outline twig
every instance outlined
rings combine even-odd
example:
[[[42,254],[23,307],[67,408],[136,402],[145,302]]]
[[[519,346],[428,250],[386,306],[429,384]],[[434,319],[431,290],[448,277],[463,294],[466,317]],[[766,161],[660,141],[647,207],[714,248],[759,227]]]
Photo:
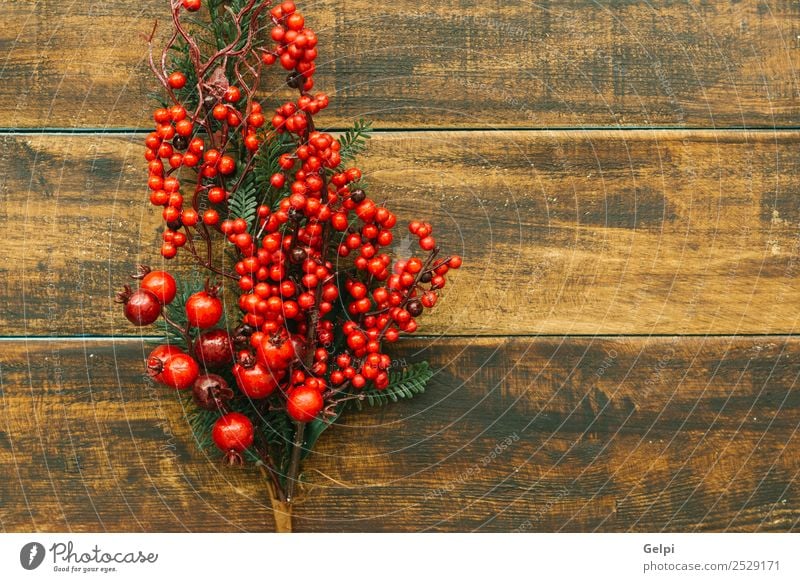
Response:
[[[295,487],[299,471],[300,458],[303,445],[306,423],[300,422],[295,422],[295,434],[292,446],[291,457],[287,478],[286,501],[290,504],[293,499]]]

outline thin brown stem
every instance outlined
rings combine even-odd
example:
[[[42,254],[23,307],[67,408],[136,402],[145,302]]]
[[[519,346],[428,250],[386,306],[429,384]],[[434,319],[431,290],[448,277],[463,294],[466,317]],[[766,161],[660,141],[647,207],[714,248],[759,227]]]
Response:
[[[292,503],[296,484],[299,472],[300,458],[302,452],[303,446],[306,423],[300,422],[295,422],[295,434],[292,446],[290,462],[287,478],[286,501]]]
[[[286,493],[280,483],[278,476],[279,473],[273,460],[266,449],[256,449],[260,457],[259,464],[265,468],[271,481],[276,495],[281,502],[286,502]]]
[[[164,320],[167,324],[178,332],[187,344],[187,348],[191,353],[192,347],[192,340],[190,335],[189,330],[181,326],[171,319],[167,314],[166,309],[162,307],[161,315]]]

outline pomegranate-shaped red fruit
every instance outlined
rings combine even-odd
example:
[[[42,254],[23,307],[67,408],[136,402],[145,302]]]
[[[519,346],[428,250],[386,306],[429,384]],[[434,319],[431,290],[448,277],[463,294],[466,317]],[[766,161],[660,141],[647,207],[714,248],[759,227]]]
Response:
[[[220,376],[215,374],[204,374],[199,376],[195,381],[192,388],[194,402],[201,408],[208,410],[218,410],[224,406],[226,402],[232,399],[234,395],[226,380]]]
[[[162,306],[157,297],[151,292],[144,289],[140,289],[136,291],[131,291],[130,287],[126,286],[122,292],[118,293],[116,301],[123,304],[125,317],[133,324],[137,326],[146,326],[153,323],[157,320],[161,313]]]
[[[236,412],[231,412],[221,417],[215,424],[212,430],[212,438],[216,446],[224,452],[233,451],[240,453],[252,445],[254,438],[254,429],[252,423],[248,417],[243,414]]]
[[[165,344],[157,347],[152,351],[148,357],[148,362],[155,360],[159,360],[163,364],[168,357],[178,354],[184,353],[178,346]]]
[[[205,332],[199,335],[194,345],[194,353],[200,364],[208,368],[218,368],[230,364],[233,360],[233,348],[231,338],[227,331],[220,329],[213,329]]]
[[[281,376],[284,374],[282,373],[274,375],[267,369],[258,362],[249,368],[237,363],[233,368],[232,372],[242,393],[252,399],[266,398],[272,394],[278,386],[278,380],[275,375]]]
[[[207,291],[200,291],[190,296],[185,305],[187,319],[190,326],[204,329],[212,327],[218,323],[223,313],[223,308],[221,300],[217,297],[215,293]]]
[[[155,295],[159,302],[163,305],[171,303],[176,296],[177,288],[175,280],[172,275],[165,271],[150,271],[141,278],[140,288],[149,291]]]
[[[148,368],[151,375],[156,381],[167,386],[180,390],[186,389],[193,385],[199,374],[199,367],[196,361],[192,357],[187,354],[181,352],[169,355],[162,359],[156,358],[152,358],[148,362]]]
[[[258,346],[257,355],[259,362],[269,370],[273,372],[284,370],[296,359],[301,356],[301,348],[296,343],[301,340],[295,340],[295,336],[290,337],[285,333],[264,337]]]
[[[323,408],[324,404],[323,398],[318,389],[302,385],[292,391],[289,395],[287,405],[287,413],[295,420],[301,422],[310,422],[320,413]]]

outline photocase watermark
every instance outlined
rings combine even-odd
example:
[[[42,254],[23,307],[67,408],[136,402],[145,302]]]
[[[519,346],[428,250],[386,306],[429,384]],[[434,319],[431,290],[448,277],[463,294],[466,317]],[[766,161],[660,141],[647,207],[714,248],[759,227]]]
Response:
[[[442,15],[427,10],[425,11],[411,11],[399,13],[393,13],[389,16],[394,20],[398,18],[415,19],[425,20],[426,26],[430,26],[431,21],[435,19],[445,22],[452,30],[463,30],[467,31],[480,30],[493,30],[505,37],[510,42],[522,42],[526,40],[535,40],[539,34],[530,28],[518,25],[513,21],[494,17],[452,12]]]
[[[96,544],[89,549],[77,548],[72,540],[65,542],[57,542],[52,544],[49,549],[45,549],[44,545],[38,542],[29,542],[20,549],[20,566],[26,570],[33,570],[41,566],[49,555],[49,562],[52,566],[52,571],[62,573],[114,573],[120,570],[119,566],[126,565],[144,565],[156,563],[159,557],[158,553],[140,550],[106,551]]]
[[[496,442],[493,448],[477,462],[471,465],[445,484],[440,487],[427,491],[422,501],[427,501],[435,497],[440,498],[453,491],[457,486],[468,482],[479,474],[490,465],[507,450],[520,440],[519,434],[515,432]]]
[[[514,109],[530,122],[536,120],[536,113],[529,106],[527,102],[523,101],[515,94],[509,91],[504,87],[500,87],[484,82],[476,81],[468,78],[454,77],[451,82],[461,85],[466,89],[489,95],[496,96],[500,102]]]
[[[643,385],[639,395],[642,399],[646,399],[649,395],[650,391],[656,386],[663,385],[666,381],[663,376],[664,371],[675,357],[676,351],[675,345],[677,340],[673,337],[672,344],[660,357],[656,363],[652,368],[650,375]]]
[[[543,516],[547,514],[555,505],[557,503],[569,495],[569,489],[566,487],[562,487],[556,494],[550,497],[546,503],[538,508],[534,516],[527,520],[511,531],[511,533],[522,533],[533,529],[534,525],[541,520]]]
[[[44,546],[40,543],[36,542],[30,542],[23,546],[20,552],[20,563],[23,568],[27,570],[33,570],[39,567],[44,560],[46,553]]]

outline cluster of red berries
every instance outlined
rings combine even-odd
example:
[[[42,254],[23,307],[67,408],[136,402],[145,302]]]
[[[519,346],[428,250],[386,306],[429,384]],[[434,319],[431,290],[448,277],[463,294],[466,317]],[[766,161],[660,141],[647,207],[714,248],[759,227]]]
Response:
[[[271,31],[271,39],[277,43],[271,51],[263,51],[262,56],[262,61],[269,66],[278,60],[284,69],[293,72],[289,81],[290,86],[300,89],[304,92],[310,91],[314,87],[313,75],[316,68],[314,62],[318,55],[316,47],[318,40],[314,31],[305,27],[305,19],[296,9],[295,3],[291,1],[285,1],[279,5],[272,8],[270,14],[274,25]]]
[[[178,390],[190,389],[198,407],[223,412],[211,435],[221,450],[235,458],[253,443],[255,429],[247,415],[232,411],[229,404],[236,396],[224,376],[232,378],[242,396],[283,408],[291,419],[302,424],[334,411],[343,396],[356,394],[368,387],[387,388],[392,361],[383,346],[417,330],[417,318],[435,305],[449,270],[461,267],[460,256],[441,257],[429,223],[414,221],[409,226],[425,256],[394,260],[387,248],[393,243],[397,216],[365,193],[360,169],[343,167],[342,144],[332,134],[316,130],[313,116],[327,107],[330,99],[323,93],[313,94],[317,38],[291,0],[270,9],[272,48],[254,45],[249,49],[268,66],[278,61],[289,73],[286,83],[300,92],[298,98],[281,104],[267,124],[253,85],[244,91],[226,82],[203,80],[197,85],[201,94],[197,110],[176,98],[187,86],[187,73],[177,70],[161,77],[174,105],[154,111],[155,130],[145,138],[151,203],[161,207],[166,226],[160,253],[169,260],[185,246],[201,265],[236,282],[241,321],[233,331],[217,327],[224,314],[219,288],[209,285],[190,296],[182,307],[186,327],[171,321],[164,307],[174,300],[176,283],[166,271],[140,271],[140,288],[135,292],[127,287],[119,296],[129,320],[136,325],[149,325],[161,316],[185,338],[186,350],[162,345],[151,353],[146,365],[154,380]],[[285,137],[290,135],[293,147],[268,162],[279,170],[272,174],[253,221],[232,214],[228,203],[255,164],[262,145]],[[209,245],[212,231],[219,231],[235,249],[237,258],[232,273],[212,265],[211,256],[201,257],[193,241],[199,236]],[[192,173],[192,193],[182,194],[178,172]],[[182,0],[183,9],[193,12],[201,9],[201,0]]]
[[[145,140],[145,158],[148,162],[149,176],[150,202],[154,205],[163,207],[162,216],[167,226],[163,236],[161,255],[172,259],[188,240],[186,234],[178,230],[182,227],[195,228],[200,220],[206,226],[216,226],[220,219],[219,205],[225,203],[230,197],[224,186],[224,179],[237,171],[236,158],[223,148],[206,148],[206,142],[198,133],[197,124],[187,118],[187,111],[181,104],[168,108],[159,108],[154,113],[156,128]],[[244,112],[234,106],[242,99],[241,92],[234,86],[230,86],[225,91],[221,99],[212,109],[212,117],[219,122],[226,133],[235,128],[242,128],[244,148],[253,152],[257,151],[262,143],[256,132],[266,123],[260,103],[248,103],[249,113],[242,124]],[[190,206],[185,205],[184,196],[180,193],[181,183],[176,174],[181,167],[196,169],[198,179],[195,190],[196,194],[204,192],[209,206],[201,214],[196,207],[197,195]],[[172,88],[181,88],[185,83],[185,74],[175,73],[167,80]]]

